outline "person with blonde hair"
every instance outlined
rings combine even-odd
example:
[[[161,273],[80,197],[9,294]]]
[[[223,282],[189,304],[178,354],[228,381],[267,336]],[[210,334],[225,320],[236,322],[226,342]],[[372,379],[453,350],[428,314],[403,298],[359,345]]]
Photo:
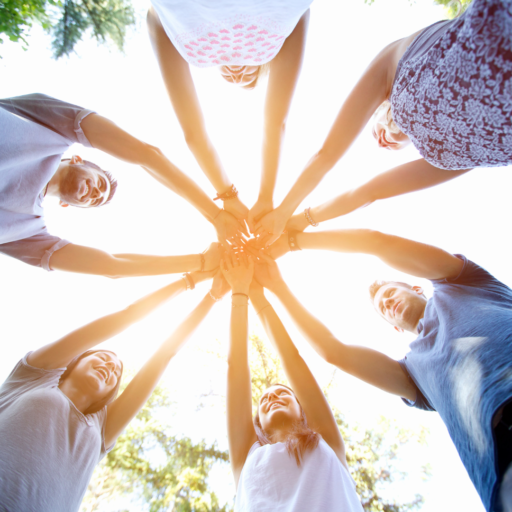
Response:
[[[411,142],[423,158],[399,166],[378,176],[366,184],[314,209],[306,209],[302,217],[298,214],[287,226],[292,229],[300,229],[347,213],[374,201],[438,185],[457,177],[474,168],[512,165],[512,27],[511,0],[475,0],[459,18],[439,22],[386,46],[370,64],[342,106],[332,127],[320,150],[314,155],[280,205],[256,224],[255,234],[262,238],[261,242],[268,245],[276,241],[299,205],[342,157],[370,120],[374,114],[373,133],[380,147],[390,150],[400,150]]]
[[[224,209],[236,216],[243,225],[246,219],[251,230],[258,219],[273,209],[273,196],[287,117],[302,65],[309,19],[309,7],[313,0],[273,1],[249,0],[205,2],[198,0],[181,1],[173,0],[153,0],[147,17],[149,34],[168,94],[190,150],[217,192],[217,199],[224,203]],[[237,190],[223,167],[221,160],[208,135],[191,72],[190,66],[202,68],[217,67],[222,77],[228,82],[250,90],[260,82],[263,75],[268,74],[268,83],[264,111],[264,124],[261,185],[258,200],[250,210],[240,201]]]

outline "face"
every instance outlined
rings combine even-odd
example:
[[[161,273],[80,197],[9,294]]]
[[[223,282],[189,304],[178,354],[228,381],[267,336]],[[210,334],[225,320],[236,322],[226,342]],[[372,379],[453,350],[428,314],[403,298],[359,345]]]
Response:
[[[379,288],[374,298],[374,306],[378,313],[389,323],[394,326],[396,330],[402,332],[406,330],[411,332],[415,332],[419,321],[423,318],[427,300],[423,295],[423,290],[419,287],[408,288],[398,283],[389,283]]]
[[[95,352],[80,360],[73,370],[68,378],[73,378],[78,386],[95,401],[99,401],[108,395],[116,387],[118,382],[121,377],[122,369],[121,363],[119,359],[113,352],[101,352]]]
[[[407,146],[410,142],[409,137],[399,130],[397,133],[393,133],[390,129],[387,118],[388,109],[382,109],[379,114],[375,119],[372,131],[373,136],[377,140],[379,147],[388,149],[389,150],[400,150]]]
[[[234,83],[246,88],[253,88],[257,80],[258,75],[259,71],[259,66],[221,66],[220,69],[221,74],[225,80],[231,83]]]
[[[66,206],[70,205],[84,208],[100,206],[106,202],[110,193],[110,183],[102,171],[86,165],[80,157],[75,155],[68,161],[61,162],[62,170],[62,177],[59,183],[60,202],[62,206]]]
[[[266,432],[271,432],[273,428],[280,427],[284,424],[290,424],[301,419],[301,408],[293,392],[289,389],[283,386],[277,385],[267,389],[260,398],[258,411],[261,425]]]

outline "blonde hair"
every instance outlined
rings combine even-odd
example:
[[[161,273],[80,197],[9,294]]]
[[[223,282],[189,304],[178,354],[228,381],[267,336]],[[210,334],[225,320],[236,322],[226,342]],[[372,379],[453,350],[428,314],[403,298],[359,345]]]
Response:
[[[393,120],[391,110],[391,104],[389,100],[385,100],[376,110],[373,116],[373,122],[375,123],[378,117],[385,112],[385,123],[381,123],[388,128],[391,133],[398,134],[403,132],[400,129]]]
[[[269,74],[272,60],[268,62],[263,64],[258,67],[258,73],[255,80],[250,84],[250,87],[245,87],[248,89],[253,89],[257,86],[261,79],[262,79]]]

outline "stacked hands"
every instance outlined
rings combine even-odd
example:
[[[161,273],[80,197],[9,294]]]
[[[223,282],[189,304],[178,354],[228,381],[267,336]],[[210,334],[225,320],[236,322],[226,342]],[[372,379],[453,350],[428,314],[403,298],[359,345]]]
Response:
[[[252,297],[263,294],[263,287],[273,291],[284,282],[276,262],[262,250],[258,250],[247,244],[244,247],[222,251],[222,246],[217,244],[221,253],[219,269],[192,273],[193,280],[197,283],[213,277],[212,287],[210,293],[211,299],[218,301],[231,290],[233,295]]]
[[[277,241],[286,230],[302,231],[310,225],[302,213],[293,216],[282,211],[281,207],[274,209],[272,201],[262,201],[258,200],[250,210],[236,197],[224,201],[224,209],[218,213],[213,222],[220,243],[226,244],[237,247],[244,245],[252,234],[256,241],[250,241],[256,247],[269,247]]]

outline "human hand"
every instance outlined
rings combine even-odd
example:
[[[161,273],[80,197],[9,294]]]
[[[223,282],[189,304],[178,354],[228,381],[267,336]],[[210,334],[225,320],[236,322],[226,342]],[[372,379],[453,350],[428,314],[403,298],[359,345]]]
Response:
[[[232,251],[227,252],[222,260],[221,265],[222,274],[232,289],[233,293],[242,293],[248,295],[250,286],[254,272],[254,263],[252,257],[243,252],[236,253]]]
[[[223,254],[223,248],[221,244],[217,242],[212,242],[207,249],[203,252],[204,258],[204,266],[203,270],[206,271],[214,270],[218,268]]]
[[[262,217],[256,224],[253,234],[256,236],[261,237],[261,243],[267,247],[274,243],[284,231],[289,217],[281,211],[279,207]]]
[[[240,223],[244,224],[247,219],[249,210],[241,201],[237,196],[223,201],[224,210],[232,214]]]
[[[216,218],[213,220],[213,224],[216,230],[219,242],[226,245],[233,244],[239,247],[243,242],[243,234],[250,236],[244,222],[240,222],[235,216],[227,211],[223,210],[218,213]]]
[[[213,270],[205,271],[195,271],[190,273],[190,277],[192,278],[194,283],[197,284],[199,283],[213,278],[218,270],[214,269]]]
[[[292,216],[288,221],[286,225],[286,230],[293,230],[301,232],[303,231],[310,225],[303,213],[301,213]]]
[[[230,287],[223,275],[221,269],[218,269],[213,278],[212,286],[211,287],[210,294],[218,300],[225,296],[230,289]]]
[[[269,213],[273,210],[273,201],[271,200],[258,199],[257,201],[250,210],[248,214],[248,218],[247,222],[249,227],[249,230],[253,233],[255,230],[255,226],[258,221],[264,216]]]
[[[266,254],[264,250],[256,250],[248,246],[247,250],[253,255],[256,260],[254,267],[254,277],[260,285],[274,292],[281,285],[285,284],[279,269],[275,261]]]

